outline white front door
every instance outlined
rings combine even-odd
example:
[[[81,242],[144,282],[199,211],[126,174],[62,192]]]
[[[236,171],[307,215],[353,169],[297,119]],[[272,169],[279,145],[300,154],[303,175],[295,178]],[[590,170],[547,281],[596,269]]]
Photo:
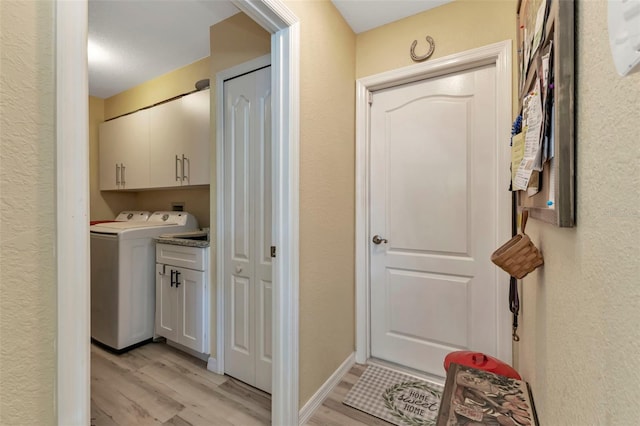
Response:
[[[271,146],[271,109],[270,66],[224,82],[224,146],[225,158],[224,195],[225,239],[224,253],[225,331],[225,373],[268,392],[271,390],[272,328],[272,282],[270,249],[272,242]]]
[[[443,361],[448,352],[470,349],[497,356],[498,346],[497,270],[490,260],[497,234],[497,151],[495,66],[491,65],[374,92],[370,112],[370,294],[371,356],[438,376],[444,377]]]

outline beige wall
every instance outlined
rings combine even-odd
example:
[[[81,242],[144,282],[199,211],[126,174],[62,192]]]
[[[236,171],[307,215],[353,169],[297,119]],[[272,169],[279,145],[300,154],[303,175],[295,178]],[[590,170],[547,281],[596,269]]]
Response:
[[[270,33],[267,32],[244,13],[239,13],[210,27],[210,45],[211,53],[210,76],[212,85],[215,85],[215,78],[217,73],[223,70],[269,53],[271,45],[270,40]]]
[[[640,353],[640,239],[640,149],[638,133],[638,108],[640,100],[640,72],[621,79],[614,69],[607,34],[607,1],[576,2],[577,33],[576,116],[577,227],[570,229],[560,229],[534,220],[529,222],[526,230],[543,252],[545,265],[524,279],[519,369],[532,386],[542,425],[634,425],[640,417],[640,404],[636,398],[640,387],[640,371],[637,364]]]
[[[56,354],[55,349],[56,323],[55,193],[55,129],[54,62],[55,54],[53,33],[54,18],[53,2],[0,1],[0,277],[0,406],[0,425],[55,425]]]
[[[414,39],[418,41],[417,54],[425,53],[428,46],[424,37],[430,35],[435,41],[435,51],[429,60],[440,58],[453,54],[507,40],[513,40],[512,49],[512,71],[517,76],[515,16],[517,7],[517,0],[457,0],[450,3],[357,35],[356,66],[356,79],[415,64],[410,57],[410,47]],[[512,109],[515,117],[517,109],[517,78],[512,81],[513,95]]]
[[[356,77],[359,78],[402,67],[414,64],[409,52],[412,41],[418,40],[417,53],[426,52],[427,46],[425,38],[429,34],[435,41],[435,50],[430,60],[505,40],[515,39],[516,0],[458,0],[453,2],[360,34],[357,38],[356,65]]]
[[[202,79],[208,78],[208,74],[210,63],[210,58],[206,57],[193,63],[167,73],[127,90],[106,99],[104,110],[105,119],[109,119],[146,107],[182,94],[194,91],[196,82]]]
[[[216,89],[215,85],[217,73],[231,67],[265,55],[271,51],[270,34],[257,24],[244,13],[239,13],[210,27],[211,62],[209,71],[212,90],[211,119],[211,128],[215,130],[216,122]],[[216,292],[212,290],[210,307],[211,317],[211,356],[216,358],[216,343],[217,333],[216,326],[217,304]],[[214,166],[211,173],[210,200],[211,223],[216,223],[216,172]],[[212,280],[216,280],[216,251],[212,249],[210,262]],[[214,130],[212,134],[211,156],[213,166],[216,161],[216,139]],[[210,232],[212,247],[216,246],[215,242],[217,238],[215,226],[212,226]]]
[[[196,188],[168,190],[154,190],[138,192],[136,198],[136,209],[150,211],[166,210],[168,211],[172,210],[172,203],[184,203],[184,210],[194,215],[198,220],[199,227],[210,227],[209,192],[209,187],[204,188],[198,187]],[[215,171],[215,165],[212,166]]]
[[[304,404],[355,349],[355,310],[354,301],[355,175],[355,35],[329,0],[308,2],[287,1],[287,4],[300,19],[301,41],[301,59],[300,178],[300,395],[300,406]]]

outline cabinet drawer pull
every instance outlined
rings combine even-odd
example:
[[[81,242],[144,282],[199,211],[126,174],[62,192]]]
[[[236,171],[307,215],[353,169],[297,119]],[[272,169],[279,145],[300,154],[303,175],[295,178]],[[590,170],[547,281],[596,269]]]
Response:
[[[115,168],[116,166],[115,178],[116,182],[116,186],[119,186],[120,184],[120,167],[116,162]]]
[[[171,270],[171,282],[170,286],[173,287],[174,285],[174,274],[178,271]]]
[[[125,180],[125,167],[122,163],[120,164],[121,170],[121,183],[124,187],[126,183]]]
[[[178,172],[178,164],[180,161],[180,160],[178,156],[179,155],[175,155],[175,177],[176,181],[178,181],[180,180],[180,176]],[[184,164],[182,166],[184,169]]]
[[[175,273],[176,273],[175,278],[176,276],[175,280],[175,284],[177,289],[180,285],[180,279],[179,281],[180,272],[176,270]]]

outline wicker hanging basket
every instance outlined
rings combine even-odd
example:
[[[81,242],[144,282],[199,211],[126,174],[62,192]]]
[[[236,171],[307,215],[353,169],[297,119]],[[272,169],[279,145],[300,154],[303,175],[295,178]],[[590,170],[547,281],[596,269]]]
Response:
[[[512,276],[521,279],[544,263],[543,258],[540,252],[525,233],[525,229],[528,216],[528,211],[524,209],[522,216],[521,233],[513,237],[494,252],[491,257],[491,261]]]

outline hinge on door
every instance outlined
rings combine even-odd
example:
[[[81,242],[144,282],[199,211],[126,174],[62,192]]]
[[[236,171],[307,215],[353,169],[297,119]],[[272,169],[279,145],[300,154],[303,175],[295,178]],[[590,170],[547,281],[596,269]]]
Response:
[[[372,92],[368,92],[368,101],[369,105],[372,105],[373,101],[373,96]]]
[[[276,256],[276,246],[271,246],[270,249],[270,256],[271,258],[275,258]]]

